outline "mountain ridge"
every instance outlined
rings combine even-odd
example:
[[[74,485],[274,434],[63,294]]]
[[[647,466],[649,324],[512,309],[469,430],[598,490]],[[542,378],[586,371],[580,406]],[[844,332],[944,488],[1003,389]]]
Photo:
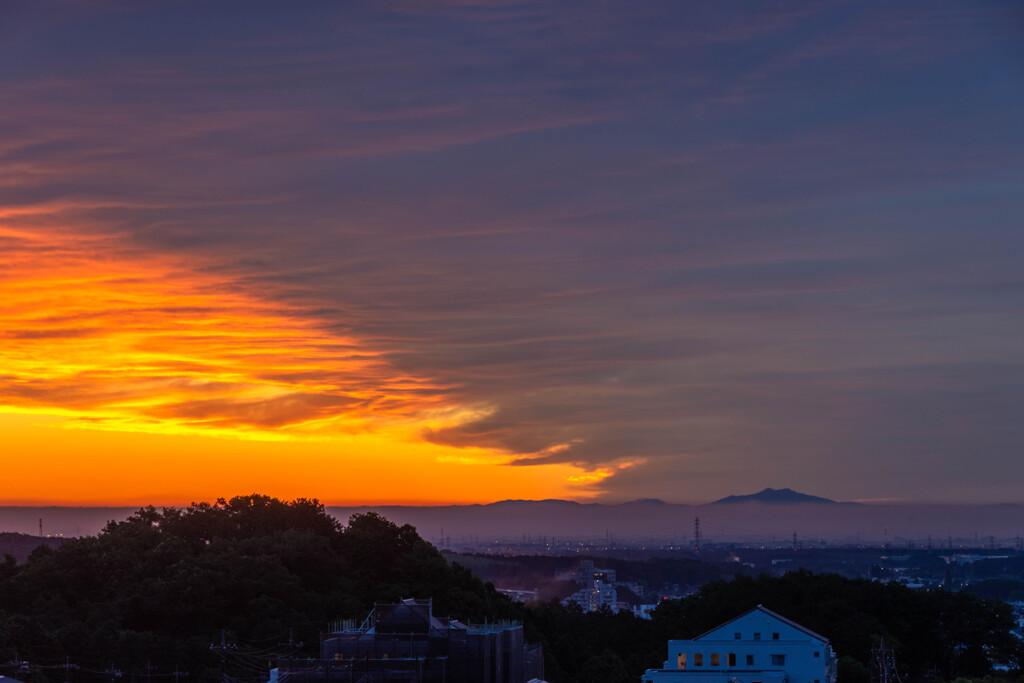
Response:
[[[800,504],[852,505],[857,503],[843,503],[827,498],[801,493],[788,488],[776,489],[768,487],[754,494],[740,495],[732,495],[713,501],[710,505],[726,504],[726,505],[746,503],[750,502],[779,505]]]

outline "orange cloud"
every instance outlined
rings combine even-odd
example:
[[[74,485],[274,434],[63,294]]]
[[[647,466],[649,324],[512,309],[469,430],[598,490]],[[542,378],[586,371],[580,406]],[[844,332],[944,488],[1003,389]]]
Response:
[[[168,432],[223,431],[247,438],[276,438],[322,432],[372,429],[376,423],[414,421],[425,411],[442,405],[441,389],[425,379],[396,375],[376,351],[327,331],[300,311],[269,304],[233,289],[229,283],[159,258],[109,258],[101,254],[119,253],[113,238],[81,240],[69,246],[59,235],[2,230],[0,236],[6,244],[0,288],[0,375],[0,402],[8,409],[33,412],[58,410],[86,427]]]
[[[454,405],[444,387],[429,379],[396,372],[382,353],[357,339],[336,334],[308,311],[265,301],[222,279],[176,260],[128,249],[117,238],[0,227],[0,420],[13,453],[22,455],[9,473],[18,486],[5,494],[5,502],[178,503],[254,490],[285,496],[314,495],[331,502],[483,502],[505,497],[577,497],[581,470],[568,464],[509,469],[510,454],[492,450],[425,443],[421,435],[486,417],[488,407]],[[341,468],[346,476],[336,479],[323,475]]]

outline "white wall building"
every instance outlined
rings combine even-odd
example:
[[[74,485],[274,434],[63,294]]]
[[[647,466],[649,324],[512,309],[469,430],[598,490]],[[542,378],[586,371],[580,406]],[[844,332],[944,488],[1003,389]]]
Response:
[[[574,603],[580,606],[584,612],[590,612],[597,611],[606,606],[614,612],[618,612],[618,603],[617,592],[614,586],[616,575],[615,570],[595,568],[593,561],[586,560],[581,562],[578,568],[564,572],[556,572],[556,578],[573,580],[582,584],[582,588],[564,600],[563,605]]]
[[[581,589],[564,600],[563,604],[575,603],[581,607],[584,612],[591,612],[598,611],[603,607],[608,607],[613,613],[618,611],[617,593],[615,587],[601,581],[595,581],[593,585]]]
[[[642,683],[836,683],[836,657],[827,639],[759,605],[754,609],[692,640],[673,640],[668,642],[668,657],[662,669],[649,669],[642,677]]]

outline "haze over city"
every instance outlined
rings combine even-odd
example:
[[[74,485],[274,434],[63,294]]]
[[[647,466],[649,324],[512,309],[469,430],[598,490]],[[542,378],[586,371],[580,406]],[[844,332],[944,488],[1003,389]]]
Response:
[[[188,3],[54,0],[0,4],[0,426],[4,471],[0,505],[171,506],[253,492],[343,506],[471,504],[516,499],[617,503],[646,498],[689,504],[781,486],[845,502],[1024,503],[1020,455],[1024,439],[1024,10],[1018,2],[851,2],[777,3],[263,2]]]

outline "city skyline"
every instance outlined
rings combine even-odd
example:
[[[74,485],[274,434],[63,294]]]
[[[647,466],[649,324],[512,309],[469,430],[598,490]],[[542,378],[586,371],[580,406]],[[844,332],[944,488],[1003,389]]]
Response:
[[[840,500],[976,503],[1024,502],[1019,455],[1024,442],[1024,125],[1024,11],[1014,2],[629,3],[411,2],[188,3],[10,2],[0,8],[0,414],[5,473],[0,505],[178,505],[254,492],[342,505],[434,505],[549,498],[612,503],[647,498],[693,504],[776,486]]]

